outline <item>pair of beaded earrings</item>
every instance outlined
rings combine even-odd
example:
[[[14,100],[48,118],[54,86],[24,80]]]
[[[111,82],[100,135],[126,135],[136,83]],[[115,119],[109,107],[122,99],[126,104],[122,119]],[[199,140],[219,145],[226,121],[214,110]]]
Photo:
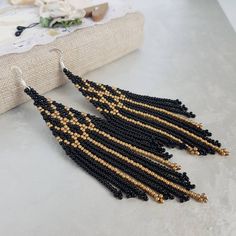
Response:
[[[100,118],[67,107],[38,94],[32,87],[26,85],[23,79],[20,79],[26,93],[31,97],[46,123],[68,156],[87,172],[95,178],[117,198],[122,199],[124,195],[128,198],[138,198],[144,201],[148,200],[148,195],[158,202],[163,204],[164,200],[177,198],[182,203],[192,198],[199,202],[207,202],[206,194],[199,194],[192,191],[195,187],[190,181],[186,173],[179,173],[180,166],[167,160],[173,156],[166,152],[164,147],[175,147],[188,150],[191,154],[202,155],[218,153],[222,155],[229,155],[228,151],[221,148],[219,141],[210,138],[211,134],[208,130],[204,130],[201,125],[189,119],[195,117],[179,100],[175,100],[138,95],[116,88],[86,80],[71,73],[65,66],[62,59],[62,52],[58,49],[54,49],[60,53],[60,65],[63,72],[75,86],[97,109],[105,118]]]

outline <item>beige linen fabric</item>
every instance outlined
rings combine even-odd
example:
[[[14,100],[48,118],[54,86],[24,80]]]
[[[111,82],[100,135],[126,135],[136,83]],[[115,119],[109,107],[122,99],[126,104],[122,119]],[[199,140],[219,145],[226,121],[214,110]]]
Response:
[[[48,52],[52,48],[60,48],[64,53],[64,59],[66,66],[76,73],[82,75],[86,73],[125,55],[141,46],[143,39],[143,24],[144,20],[141,13],[130,13],[123,17],[112,20],[105,24],[82,29],[72,33],[70,35],[56,39],[55,41],[49,44],[35,47],[29,51],[24,53],[7,55],[0,57],[0,114],[30,99],[25,95],[19,82],[15,79],[14,75],[11,71],[11,66],[18,66],[22,69],[24,77],[23,77],[27,84],[35,88],[40,93],[44,93],[67,82],[60,71],[58,57],[60,56],[55,52]]]

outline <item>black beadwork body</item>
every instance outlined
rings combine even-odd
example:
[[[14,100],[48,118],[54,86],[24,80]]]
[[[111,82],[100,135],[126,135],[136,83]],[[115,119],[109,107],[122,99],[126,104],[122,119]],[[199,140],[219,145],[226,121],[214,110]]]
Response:
[[[143,200],[148,200],[147,194],[158,202],[162,202],[167,199],[177,198],[182,202],[189,200],[190,197],[200,202],[205,202],[207,199],[204,194],[198,194],[191,191],[196,185],[191,184],[185,172],[181,174],[175,170],[175,165],[166,160],[171,156],[165,153],[163,148],[159,147],[153,149],[149,142],[145,141],[141,136],[134,132],[129,135],[119,127],[115,128],[112,124],[104,120],[88,114],[82,113],[39,95],[33,88],[28,87],[24,90],[34,101],[34,105],[37,107],[48,126],[68,156],[76,163],[96,179],[113,194],[117,198],[121,200],[124,194],[127,198],[136,197]]]
[[[127,138],[131,134],[135,137],[135,142],[143,143],[146,145],[159,148],[163,146],[170,147],[176,147],[187,150],[192,154],[201,155],[214,154],[217,152],[221,155],[228,155],[228,151],[222,147],[218,140],[210,139],[211,133],[207,130],[202,129],[202,125],[195,122],[188,118],[193,118],[196,116],[187,110],[186,106],[181,103],[178,99],[174,100],[163,98],[159,98],[134,94],[124,90],[82,79],[81,77],[72,74],[68,69],[64,68],[63,71],[66,75],[75,85],[82,94],[97,108],[111,125],[113,130],[116,129],[125,134]]]

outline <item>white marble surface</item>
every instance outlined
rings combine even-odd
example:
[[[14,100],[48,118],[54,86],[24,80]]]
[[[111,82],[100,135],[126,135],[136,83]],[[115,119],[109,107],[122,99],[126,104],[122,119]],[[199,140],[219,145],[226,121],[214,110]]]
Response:
[[[212,0],[181,0],[175,1],[167,0],[145,1],[138,0],[137,5],[144,12],[146,20],[144,45],[142,49],[87,75],[86,78],[115,85],[139,93],[181,99],[198,115],[198,120],[213,132],[215,138],[219,138],[226,147],[230,149],[231,155],[226,158],[217,155],[198,158],[189,155],[182,151],[171,150],[175,155],[173,160],[179,162],[197,186],[196,191],[207,193],[210,201],[206,204],[200,204],[192,200],[184,204],[168,200],[163,206],[152,201],[144,202],[133,199],[119,201],[110,196],[105,189],[67,158],[52,136],[34,107],[30,102],[0,116],[0,235],[7,236],[68,236],[109,236],[132,235],[136,236],[173,235],[231,236],[236,235],[236,145],[236,94],[236,35],[217,2]],[[70,84],[46,94],[50,97],[80,110],[97,114],[94,108],[85,101]]]

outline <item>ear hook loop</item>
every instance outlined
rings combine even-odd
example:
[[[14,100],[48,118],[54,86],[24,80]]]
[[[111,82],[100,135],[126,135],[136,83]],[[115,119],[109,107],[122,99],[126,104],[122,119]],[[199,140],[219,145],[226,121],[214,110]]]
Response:
[[[16,78],[18,79],[23,87],[26,88],[30,89],[30,88],[23,79],[23,73],[21,69],[19,68],[21,67],[15,66],[11,66],[11,71],[14,71],[15,73]]]
[[[57,51],[59,53],[60,57],[59,61],[60,63],[61,70],[64,71],[62,70],[66,68],[64,63],[63,60],[63,53],[60,49],[56,48],[54,48],[50,50],[50,52],[55,51]]]

